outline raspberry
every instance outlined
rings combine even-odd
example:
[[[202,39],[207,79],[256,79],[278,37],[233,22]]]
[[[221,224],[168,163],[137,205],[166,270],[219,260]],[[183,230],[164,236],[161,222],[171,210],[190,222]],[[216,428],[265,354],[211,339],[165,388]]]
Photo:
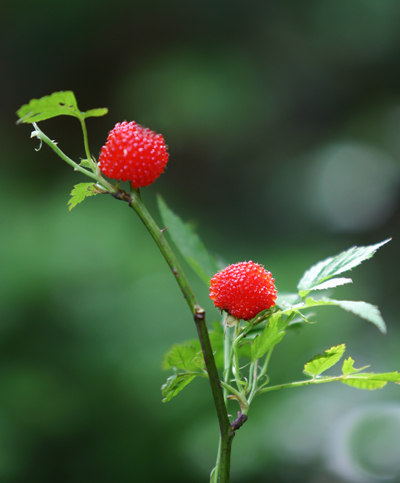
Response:
[[[214,275],[211,280],[210,293],[210,297],[214,302],[215,306],[227,311],[232,315],[239,319],[249,320],[256,316],[258,313],[275,305],[276,293],[277,293],[271,273],[264,269],[264,267],[256,263],[249,261],[231,265]]]
[[[99,167],[103,174],[110,178],[125,181],[129,180],[134,188],[144,187],[149,185],[155,181],[162,173],[168,161],[168,153],[163,136],[152,131],[133,122],[126,122],[117,123],[114,128],[110,131],[105,145],[102,147],[99,159]]]

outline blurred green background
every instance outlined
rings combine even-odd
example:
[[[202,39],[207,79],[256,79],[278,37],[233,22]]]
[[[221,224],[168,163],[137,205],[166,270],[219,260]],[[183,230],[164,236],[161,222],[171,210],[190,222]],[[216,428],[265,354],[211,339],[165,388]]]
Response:
[[[335,298],[363,300],[379,305],[389,328],[385,337],[371,324],[335,308],[318,308],[317,324],[286,336],[273,355],[271,377],[273,384],[300,379],[303,364],[318,352],[344,342],[357,367],[370,363],[375,372],[400,370],[398,302],[399,295],[400,69],[400,3],[396,0],[181,1],[135,0],[3,1],[0,6],[0,132],[2,168],[1,210],[0,439],[0,481],[6,483],[205,482],[213,465],[219,433],[207,381],[197,380],[170,403],[162,404],[160,387],[168,375],[161,371],[162,354],[174,343],[197,337],[190,313],[160,254],[131,209],[108,196],[91,198],[69,213],[66,207],[72,185],[84,181],[45,146],[38,154],[28,126],[15,127],[15,111],[25,102],[59,90],[74,90],[81,110],[108,106],[109,115],[88,121],[91,150],[96,156],[115,122],[134,120],[164,134],[171,155],[167,171],[142,194],[154,213],[157,192],[185,220],[195,221],[207,247],[230,263],[252,259],[272,271],[279,291],[293,291],[304,270],[319,260],[354,245],[372,244],[393,236],[393,241],[351,275],[355,284],[335,290]],[[271,393],[254,401],[248,420],[234,440],[232,482],[344,482],[400,481],[400,389],[394,385],[369,393],[338,384]],[[84,156],[79,122],[67,117],[43,122],[40,127],[74,159]],[[187,269],[200,302],[207,308],[209,326],[219,316],[208,299],[207,288]]]

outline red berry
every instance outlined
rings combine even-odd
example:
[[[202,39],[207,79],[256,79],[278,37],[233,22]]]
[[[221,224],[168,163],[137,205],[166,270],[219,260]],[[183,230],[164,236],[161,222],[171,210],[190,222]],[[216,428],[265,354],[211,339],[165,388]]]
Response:
[[[125,121],[116,124],[109,134],[105,145],[102,147],[99,159],[99,167],[103,174],[110,178],[125,181],[129,180],[134,188],[144,187],[149,185],[155,181],[162,173],[168,161],[168,153],[163,136],[152,131],[137,124],[133,121],[129,123]]]
[[[214,302],[215,306],[227,311],[232,315],[239,319],[249,320],[256,316],[258,313],[275,305],[276,293],[277,293],[271,273],[264,269],[264,267],[256,263],[249,261],[231,265],[214,275],[211,280],[210,293],[210,297]]]

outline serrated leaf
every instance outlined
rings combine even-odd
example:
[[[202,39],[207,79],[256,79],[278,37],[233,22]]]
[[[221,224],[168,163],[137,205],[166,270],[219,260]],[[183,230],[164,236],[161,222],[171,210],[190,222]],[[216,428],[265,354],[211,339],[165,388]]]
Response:
[[[324,281],[344,272],[352,269],[360,264],[364,261],[372,257],[378,248],[387,243],[391,239],[388,239],[380,243],[374,245],[363,247],[353,247],[333,257],[330,257],[318,263],[305,272],[298,285],[299,294],[303,297],[313,290]]]
[[[353,282],[352,279],[348,278],[332,278],[334,279],[327,280],[324,282],[313,287],[313,290],[323,290],[331,288],[335,288],[335,287]]]
[[[368,365],[358,369],[354,368],[354,361],[350,356],[349,358],[344,360],[342,368],[342,371],[344,375],[347,375],[359,372],[369,367]]]
[[[164,356],[162,363],[162,369],[167,370],[172,369],[174,366],[180,369],[185,369],[185,370],[194,371],[198,368],[204,368],[205,366],[204,360],[200,343],[198,339],[194,339],[185,342],[179,345],[175,344]],[[224,342],[224,336],[223,331],[219,323],[215,321],[214,326],[217,329],[209,332],[209,336],[214,355],[215,362],[218,370],[224,367],[224,356],[223,352]],[[184,366],[186,363],[186,368]]]
[[[163,398],[161,402],[168,402],[187,386],[196,376],[184,373],[180,374],[176,373],[168,378],[165,384],[161,388]]]
[[[251,347],[251,352],[252,362],[264,356],[270,348],[274,346],[280,342],[286,333],[284,329],[286,326],[286,322],[287,318],[284,322],[280,313],[274,313],[270,318],[267,324],[260,335],[256,336]]]
[[[400,374],[396,371],[397,372],[385,373],[364,373],[351,375],[342,380],[344,384],[361,389],[372,390],[384,387],[388,382],[392,382],[400,384]]]
[[[339,307],[345,310],[353,313],[377,326],[379,330],[383,333],[387,333],[386,325],[383,319],[378,307],[363,301],[335,301]]]
[[[356,378],[368,378],[369,380],[373,380],[386,381],[391,382],[400,383],[400,375],[397,370],[396,372],[384,373],[365,373],[354,376]]]
[[[178,369],[183,369],[186,371],[190,370],[189,367],[195,357],[197,352],[195,346],[191,344],[184,344],[180,345],[176,344],[166,353],[162,365],[163,369],[167,369],[175,367]]]
[[[195,232],[191,225],[183,223],[181,219],[173,212],[168,207],[161,197],[162,196],[158,196],[158,206],[163,221],[171,238],[187,262],[199,277],[209,286],[210,279],[219,269],[216,260],[207,251],[203,243]]]
[[[368,390],[372,390],[379,389],[385,386],[388,383],[385,381],[365,380],[361,379],[349,378],[350,379],[342,380],[341,382],[346,385],[360,389]]]
[[[90,117],[98,117],[107,114],[108,109],[104,108],[98,108],[89,110],[86,112],[81,112],[78,107],[74,93],[71,91],[60,91],[38,99],[32,99],[29,103],[22,106],[17,112],[19,119],[16,124],[38,122],[62,115],[67,115],[75,117],[81,120]]]
[[[199,369],[206,369],[204,357],[202,351],[199,351],[195,356],[192,361],[192,365],[193,364]]]
[[[76,99],[74,93],[71,91],[62,91],[60,92],[56,92],[48,96],[45,96],[39,99],[32,99],[29,103],[22,106],[17,112],[20,119],[16,123],[30,123],[37,122],[52,118],[61,115],[67,115],[81,118],[81,114],[78,108]]]
[[[343,355],[345,351],[345,344],[341,344],[341,345],[333,347],[325,351],[324,354],[315,356],[312,360],[305,364],[303,372],[315,378],[317,376],[328,369],[334,365],[340,360]]]
[[[81,183],[74,186],[73,190],[70,193],[72,197],[68,202],[69,208],[69,212],[78,204],[82,202],[85,198],[99,194],[99,192],[93,183]]]
[[[108,109],[106,108],[95,108],[82,113],[82,114],[84,118],[93,117],[100,117],[105,115],[108,113]]]
[[[337,306],[358,316],[376,325],[382,333],[386,333],[386,326],[378,307],[363,301],[358,301],[336,300],[325,297],[316,301],[313,298],[309,297],[302,303],[290,308],[300,310],[307,308],[319,306]],[[284,311],[286,313],[288,309]]]

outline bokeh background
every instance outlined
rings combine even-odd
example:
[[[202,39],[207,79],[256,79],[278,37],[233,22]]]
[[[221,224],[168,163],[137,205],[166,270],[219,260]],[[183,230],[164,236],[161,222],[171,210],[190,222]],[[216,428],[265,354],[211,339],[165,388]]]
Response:
[[[357,367],[370,363],[375,372],[400,370],[399,276],[400,92],[400,3],[396,0],[181,1],[136,0],[2,1],[0,7],[0,84],[1,197],[0,452],[0,481],[6,483],[205,482],[213,465],[219,433],[207,381],[197,380],[170,403],[162,404],[160,387],[168,375],[160,370],[162,357],[172,344],[196,337],[195,325],[165,263],[134,213],[110,197],[92,197],[69,213],[66,207],[72,185],[84,181],[46,147],[39,152],[29,126],[15,127],[15,111],[28,100],[60,90],[74,90],[81,110],[108,106],[109,115],[88,121],[91,150],[97,156],[109,130],[120,120],[134,120],[164,134],[171,154],[167,172],[142,194],[158,220],[154,196],[159,193],[184,220],[195,222],[207,247],[230,263],[253,259],[273,272],[279,291],[293,291],[304,270],[317,261],[354,245],[373,244],[392,236],[394,240],[352,274],[355,284],[335,290],[334,297],[368,301],[379,305],[389,328],[385,337],[373,325],[337,308],[318,308],[317,324],[289,334],[273,353],[271,380],[276,383],[300,379],[303,364],[317,353],[344,342]],[[353,482],[400,481],[400,389],[394,385],[370,393],[338,384],[275,392],[255,400],[249,420],[234,440],[232,482]],[[74,159],[84,156],[79,123],[68,117],[43,122],[40,127]],[[210,324],[219,316],[208,299],[207,288],[186,268]]]

